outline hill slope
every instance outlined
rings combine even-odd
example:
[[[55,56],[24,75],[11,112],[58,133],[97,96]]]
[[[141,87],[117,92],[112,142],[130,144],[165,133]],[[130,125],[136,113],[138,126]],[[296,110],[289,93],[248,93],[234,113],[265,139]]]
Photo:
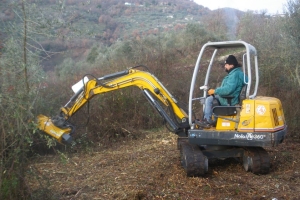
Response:
[[[132,38],[139,39],[148,35],[157,35],[163,32],[182,30],[188,23],[198,23],[215,33],[220,32],[224,33],[224,29],[233,30],[237,23],[238,17],[243,13],[237,10],[228,9],[212,11],[190,0],[175,0],[171,1],[155,0],[133,0],[129,1],[121,0],[95,0],[91,1],[77,0],[66,0],[62,1],[50,0],[46,1],[34,0],[29,0],[25,6],[27,17],[32,17],[30,20],[40,24],[46,23],[42,26],[49,26],[49,31],[45,34],[52,34],[56,37],[48,38],[30,35],[30,38],[36,38],[45,50],[52,52],[64,52],[70,50],[74,51],[66,56],[81,59],[82,55],[86,55],[88,50],[93,46],[109,46],[113,44],[117,41],[122,41]],[[19,3],[18,5],[6,0],[0,3],[0,30],[4,30],[13,21],[20,23],[18,16],[22,16],[22,10]],[[61,54],[54,54],[59,58],[43,60],[44,67],[49,68],[59,64],[63,59]],[[0,31],[0,39],[11,34]],[[21,32],[24,25],[19,24]],[[36,26],[33,33],[39,31]],[[33,45],[39,47],[36,43],[30,43]],[[34,10],[40,11],[35,13]],[[33,28],[28,25],[29,29]],[[230,35],[234,34],[231,31]]]

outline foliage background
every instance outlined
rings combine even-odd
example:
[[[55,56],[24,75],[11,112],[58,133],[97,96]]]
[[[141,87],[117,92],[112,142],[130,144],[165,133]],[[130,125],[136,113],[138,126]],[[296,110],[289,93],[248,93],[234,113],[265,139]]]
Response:
[[[32,156],[53,152],[60,153],[83,151],[93,147],[109,145],[120,138],[130,140],[139,137],[146,137],[142,130],[161,128],[162,121],[148,104],[137,88],[130,88],[93,99],[90,104],[91,109],[83,108],[73,120],[82,126],[77,129],[76,145],[68,146],[57,145],[52,139],[39,133],[35,127],[35,117],[39,114],[56,115],[60,106],[67,101],[72,94],[69,88],[86,74],[92,74],[98,77],[141,64],[146,65],[162,82],[175,97],[183,102],[187,102],[191,74],[200,49],[206,41],[216,41],[241,39],[255,46],[259,52],[260,74],[260,81],[259,95],[278,97],[282,102],[289,129],[288,137],[299,138],[298,128],[300,107],[298,101],[300,93],[300,77],[299,40],[300,0],[289,0],[284,15],[268,16],[264,13],[240,12],[235,13],[239,20],[228,25],[223,19],[231,19],[224,10],[210,11],[191,2],[177,0],[176,2],[164,5],[159,1],[135,1],[136,5],[144,5],[144,7],[125,7],[123,1],[79,1],[75,0],[61,1],[45,1],[23,0],[19,1],[1,1],[0,62],[0,111],[2,118],[0,125],[0,150],[1,154],[0,171],[0,199],[29,199],[29,190],[24,180],[28,158]],[[225,31],[231,29],[236,26],[235,32]],[[186,17],[193,19],[186,21]],[[90,122],[85,126],[88,118]]]

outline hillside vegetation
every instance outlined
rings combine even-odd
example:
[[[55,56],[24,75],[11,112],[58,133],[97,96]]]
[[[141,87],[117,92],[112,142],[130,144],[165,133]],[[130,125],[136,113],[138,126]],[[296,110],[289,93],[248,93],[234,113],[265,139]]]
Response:
[[[27,9],[29,13],[35,12],[27,17],[33,20],[39,19],[39,24],[32,24],[32,26],[44,33],[36,36],[39,44],[34,44],[42,47],[49,54],[41,53],[44,58],[41,63],[45,70],[52,70],[65,59],[70,57],[76,60],[82,60],[91,48],[104,48],[118,42],[130,39],[139,39],[151,35],[158,35],[163,32],[178,31],[184,29],[188,23],[194,23],[200,24],[208,30],[217,35],[223,34],[225,31],[235,29],[237,18],[241,16],[242,12],[236,10],[230,9],[215,11],[211,11],[189,0],[177,0],[168,2],[148,0],[142,1],[130,1],[130,3],[124,0],[111,1],[101,0],[88,1],[78,0],[68,0],[60,1],[50,0],[46,1],[36,0],[28,1]],[[8,29],[5,31],[1,31],[3,37],[10,32],[11,27],[9,24],[13,21],[20,25],[22,13],[16,11],[16,5],[19,1],[2,1],[0,18],[2,30]],[[224,24],[224,15],[228,20]],[[228,34],[234,34],[229,31]],[[51,54],[51,59],[48,55]]]
[[[288,1],[287,11],[284,16],[268,16],[263,13],[237,13],[236,18],[226,18],[226,13],[221,10],[212,12],[190,1],[178,0],[165,4],[161,1],[132,1],[133,5],[125,5],[125,1],[78,1],[74,0],[50,1],[19,0],[21,1],[1,1],[0,90],[0,111],[2,118],[0,125],[0,150],[1,154],[0,171],[0,199],[38,199],[42,197],[50,199],[87,198],[136,199],[171,198],[187,199],[200,198],[195,190],[188,192],[188,188],[204,186],[199,189],[209,198],[248,197],[253,194],[258,198],[271,197],[272,190],[282,194],[273,197],[290,199],[299,197],[291,193],[299,184],[297,165],[298,150],[300,105],[298,101],[300,93],[299,24],[299,0]],[[142,64],[148,67],[175,97],[184,103],[187,102],[191,76],[200,48],[208,41],[235,40],[241,39],[255,46],[259,53],[260,80],[259,95],[278,97],[282,102],[289,130],[287,140],[295,142],[291,145],[285,144],[277,149],[269,150],[273,158],[271,174],[263,177],[263,184],[271,180],[278,183],[269,187],[257,188],[255,185],[261,178],[231,168],[236,162],[232,161],[219,171],[217,167],[204,178],[186,178],[178,163],[173,137],[165,130],[160,132],[163,122],[136,87],[110,93],[94,99],[71,119],[77,126],[74,144],[64,147],[36,129],[36,116],[43,114],[50,116],[58,114],[60,106],[64,105],[73,94],[70,87],[86,74],[98,77]],[[124,169],[118,177],[103,177],[103,187],[108,190],[102,191],[86,178],[83,185],[78,185],[84,174],[93,169],[84,166],[89,165],[100,171],[93,171],[96,177],[102,170],[108,175]],[[156,163],[164,172],[145,175],[148,170],[144,171],[146,161],[136,162],[136,160],[149,158],[155,169]],[[126,154],[121,154],[110,160],[113,154],[118,154],[118,147],[129,153],[127,158],[115,166]],[[122,186],[112,188],[113,180],[121,179]],[[137,172],[143,172],[141,180],[132,178]],[[246,191],[249,177],[253,179],[250,189]],[[88,154],[102,150],[99,157]],[[57,185],[66,185],[73,181],[75,185],[69,185],[64,189]],[[78,171],[70,165],[80,165]],[[157,155],[164,152],[168,158]],[[284,185],[280,185],[279,180],[285,180]],[[122,192],[110,193],[115,190],[122,190]],[[147,138],[152,145],[147,146]],[[148,185],[143,186],[149,177]],[[225,185],[226,180],[233,184]],[[181,192],[175,193],[175,187]],[[134,167],[126,168],[131,163]],[[182,185],[186,190],[179,190]],[[149,189],[155,192],[149,193]]]

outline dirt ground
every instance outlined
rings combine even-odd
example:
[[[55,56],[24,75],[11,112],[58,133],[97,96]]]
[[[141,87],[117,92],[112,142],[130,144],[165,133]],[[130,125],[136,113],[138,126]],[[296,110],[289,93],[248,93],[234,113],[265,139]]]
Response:
[[[92,149],[88,152],[83,153],[61,154],[34,158],[28,167],[26,180],[32,199],[89,199],[93,200],[100,199],[191,199],[233,199],[267,199],[271,200],[292,199],[300,199],[300,142],[290,138],[276,148],[268,149],[271,159],[271,169],[268,175],[257,175],[244,171],[241,163],[235,159],[230,159],[209,163],[209,170],[205,177],[188,178],[180,164],[176,135],[163,131],[149,133],[143,138],[124,142],[120,141],[109,147],[96,150]]]

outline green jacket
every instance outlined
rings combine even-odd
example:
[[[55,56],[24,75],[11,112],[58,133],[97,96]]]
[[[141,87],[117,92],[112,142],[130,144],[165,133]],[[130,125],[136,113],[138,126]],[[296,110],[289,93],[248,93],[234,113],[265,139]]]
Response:
[[[232,69],[228,74],[223,80],[221,86],[215,89],[215,94],[218,95],[219,95],[219,100],[221,105],[226,106],[224,105],[228,105],[227,100],[227,99],[221,97],[224,96],[231,96],[235,97],[231,100],[231,105],[235,105],[239,103],[239,95],[244,85],[245,85],[244,80],[244,74],[240,68],[241,67],[237,67],[237,68]],[[246,75],[245,79],[247,83],[248,81],[248,79]]]

